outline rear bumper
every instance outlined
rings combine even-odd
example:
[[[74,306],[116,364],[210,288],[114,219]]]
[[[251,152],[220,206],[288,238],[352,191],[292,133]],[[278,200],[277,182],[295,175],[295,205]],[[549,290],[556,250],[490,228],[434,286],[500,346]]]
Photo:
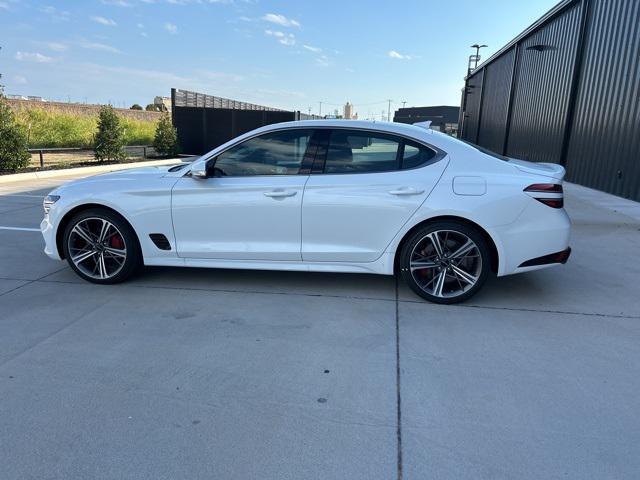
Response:
[[[564,209],[551,208],[531,198],[530,203],[514,223],[496,228],[489,232],[495,239],[499,254],[499,264],[498,275],[500,276],[546,268],[566,262],[570,253],[569,247],[571,224],[570,220]]]
[[[530,267],[547,265],[556,264],[565,264],[568,260],[570,256],[571,252],[571,248],[569,246],[568,248],[559,252],[554,253],[534,258],[526,261],[520,264],[518,268]]]

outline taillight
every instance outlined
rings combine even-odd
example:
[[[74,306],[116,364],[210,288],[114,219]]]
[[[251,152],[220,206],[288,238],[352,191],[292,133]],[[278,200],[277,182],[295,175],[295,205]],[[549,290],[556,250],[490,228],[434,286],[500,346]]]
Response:
[[[524,191],[529,192],[552,193],[558,193],[563,194],[563,189],[561,184],[532,184],[524,189]]]
[[[545,194],[556,194],[550,197],[533,195],[530,195],[540,202],[552,208],[563,208],[564,203],[563,200],[563,188],[561,184],[532,184],[525,188],[524,191],[530,194],[534,193]]]

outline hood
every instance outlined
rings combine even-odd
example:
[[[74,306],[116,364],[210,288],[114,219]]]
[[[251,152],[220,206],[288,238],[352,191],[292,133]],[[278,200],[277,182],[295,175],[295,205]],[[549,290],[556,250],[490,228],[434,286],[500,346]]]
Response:
[[[519,170],[529,174],[541,175],[547,177],[560,181],[564,178],[566,172],[564,167],[560,165],[551,163],[539,163],[516,159],[509,159],[509,163]]]
[[[101,174],[99,174],[88,178],[96,179],[100,179],[108,177],[110,178],[131,177],[136,177],[141,175],[152,176],[164,176],[172,168],[181,164],[178,162],[174,165],[146,166],[142,167],[118,170]]]

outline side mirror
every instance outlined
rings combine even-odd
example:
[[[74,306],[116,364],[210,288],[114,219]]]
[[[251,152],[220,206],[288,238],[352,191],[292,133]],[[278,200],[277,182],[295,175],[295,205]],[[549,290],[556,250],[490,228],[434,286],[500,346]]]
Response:
[[[201,179],[205,179],[208,177],[207,172],[207,160],[196,160],[191,166],[190,170],[192,178]]]

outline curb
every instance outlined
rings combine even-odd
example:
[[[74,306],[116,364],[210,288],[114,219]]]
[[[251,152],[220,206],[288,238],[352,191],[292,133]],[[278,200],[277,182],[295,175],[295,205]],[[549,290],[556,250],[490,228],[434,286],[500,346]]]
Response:
[[[156,166],[177,164],[183,161],[181,158],[174,158],[172,159],[158,160],[106,165],[80,167],[64,169],[39,171],[4,175],[0,175],[0,184],[29,180],[69,176],[86,173],[87,174],[102,173],[146,166]]]

